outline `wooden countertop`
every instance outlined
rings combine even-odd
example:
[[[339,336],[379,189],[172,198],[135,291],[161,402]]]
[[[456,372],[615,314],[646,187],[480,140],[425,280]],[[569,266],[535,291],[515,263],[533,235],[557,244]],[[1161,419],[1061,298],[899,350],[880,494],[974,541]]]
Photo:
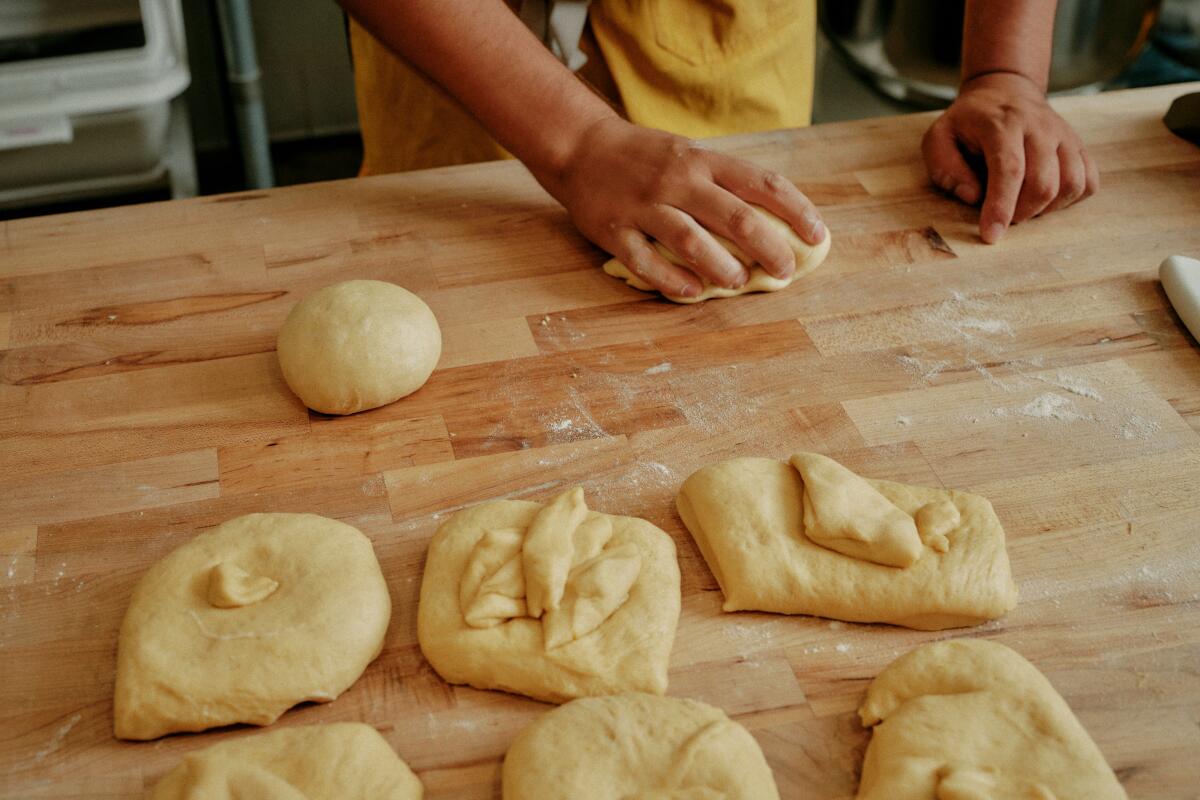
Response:
[[[111,706],[117,630],[134,584],[149,565],[205,528],[249,511],[311,511],[353,523],[373,539],[396,605],[384,652],[337,702],[290,711],[278,725],[361,719],[379,727],[436,798],[498,798],[498,765],[513,735],[547,707],[522,698],[445,685],[423,660],[415,639],[416,602],[427,541],[448,511],[494,497],[542,498],[581,482],[594,509],[645,517],[675,536],[683,575],[683,603],[669,692],[718,704],[754,732],[767,755],[784,798],[851,798],[867,736],[853,713],[869,680],[903,651],[940,637],[985,636],[1013,646],[1042,670],[1075,710],[1135,798],[1195,798],[1200,771],[1200,349],[1181,327],[1156,280],[1157,264],[1170,253],[1200,255],[1200,149],[1172,136],[1159,121],[1171,100],[1197,84],[1060,101],[1102,168],[1102,193],[1077,207],[1016,227],[997,247],[976,239],[976,212],[929,190],[917,152],[928,114],[731,138],[715,145],[789,175],[821,206],[836,239],[826,265],[787,291],[680,308],[627,288],[597,269],[603,259],[516,163],[499,163],[0,223],[0,796],[133,798],[189,751],[247,732],[241,729],[134,744],[113,740]],[[734,455],[786,456],[797,449],[821,450],[866,475],[976,491],[992,499],[1005,526],[1022,603],[1004,619],[980,628],[935,634],[753,613],[721,614],[718,587],[672,508],[675,489],[699,465]],[[445,357],[421,392],[384,408],[340,420],[308,413],[283,385],[273,351],[276,330],[293,302],[322,285],[358,276],[395,281],[424,296],[443,324]]]

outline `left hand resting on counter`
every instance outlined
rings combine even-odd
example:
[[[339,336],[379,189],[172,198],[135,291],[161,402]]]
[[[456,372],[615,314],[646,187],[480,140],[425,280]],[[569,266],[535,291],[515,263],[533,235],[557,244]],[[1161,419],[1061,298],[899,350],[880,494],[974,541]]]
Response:
[[[1075,131],[1049,105],[1041,89],[1030,79],[1015,73],[986,73],[964,83],[956,100],[926,133],[921,146],[931,182],[969,205],[983,200],[980,222],[981,237],[987,243],[997,242],[1011,224],[1072,205],[1098,191],[1099,173]],[[973,155],[978,171],[967,160]]]

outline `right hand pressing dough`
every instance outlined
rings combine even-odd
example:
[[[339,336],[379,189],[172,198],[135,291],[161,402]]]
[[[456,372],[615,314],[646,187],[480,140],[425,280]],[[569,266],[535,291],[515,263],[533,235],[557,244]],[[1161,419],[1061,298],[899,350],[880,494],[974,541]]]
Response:
[[[862,478],[831,459],[815,453],[797,453],[789,463],[763,458],[737,458],[702,468],[685,481],[677,497],[677,509],[725,594],[724,611],[751,610],[813,615],[858,622],[884,622],[927,630],[974,625],[1001,616],[1016,605],[1017,591],[1011,577],[1003,530],[989,502],[977,495]]]
[[[696,701],[633,693],[576,700],[543,715],[520,733],[505,756],[502,772],[503,800],[754,800],[778,800],[779,796],[770,770],[755,739],[742,726],[730,720],[721,710]]]
[[[444,680],[485,689],[499,689],[558,703],[575,697],[635,690],[661,694],[666,690],[668,662],[680,611],[680,577],[672,538],[645,520],[589,512],[581,488],[563,492],[546,505],[521,501],[493,501],[455,513],[440,528],[430,544],[421,588],[417,633],[422,652]]]
[[[424,791],[420,781],[374,728],[361,723],[338,723],[322,725],[299,726],[222,742],[188,755],[154,787],[146,800],[336,800],[421,800]]]
[[[896,660],[874,679],[858,712],[864,725],[873,729],[862,771],[858,800],[1125,800],[1126,794],[1094,742],[1046,678],[1019,654],[1000,644],[984,640],[955,640],[923,645]]]
[[[753,292],[774,292],[788,287],[796,280],[814,270],[825,260],[831,245],[831,237],[827,230],[824,239],[817,245],[810,245],[798,236],[786,222],[760,206],[751,206],[765,221],[785,237],[795,256],[795,271],[789,279],[783,279],[772,276],[733,242],[713,234],[715,240],[735,257],[751,274],[744,285],[737,289],[720,287],[702,278],[702,290],[696,298],[662,294],[666,299],[683,304],[695,303],[714,298],[725,298]],[[603,265],[604,271],[611,276],[625,280],[628,285],[641,291],[655,291],[655,287],[635,275],[618,259],[612,258]],[[652,246],[669,262],[690,269],[688,265],[656,240]]]

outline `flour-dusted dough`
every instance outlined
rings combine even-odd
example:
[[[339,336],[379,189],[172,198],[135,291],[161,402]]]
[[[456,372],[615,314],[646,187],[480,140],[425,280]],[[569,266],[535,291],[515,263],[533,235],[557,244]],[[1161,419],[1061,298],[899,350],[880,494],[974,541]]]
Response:
[[[428,380],[441,354],[441,332],[433,312],[419,297],[394,284],[373,280],[353,280],[322,288],[295,305],[279,332],[277,352],[284,377],[292,391],[310,408],[327,414],[348,414],[388,404],[417,390]]]
[[[923,645],[893,662],[872,682],[859,712],[863,725],[874,729],[864,762],[858,800],[1124,800],[1127,796],[1105,759],[1067,705],[1041,673],[1016,652],[1000,644],[983,640],[958,640]]]
[[[740,725],[730,720],[721,710],[696,701],[633,693],[576,700],[545,714],[521,732],[506,754],[502,772],[503,800],[717,800],[779,800],[772,773],[755,739]]]
[[[344,800],[421,800],[424,790],[419,780],[374,728],[361,723],[338,723],[287,728],[223,742],[191,754],[161,780],[150,793],[147,800]]]
[[[456,513],[442,525],[429,546],[418,611],[418,639],[424,655],[445,680],[486,689],[500,689],[555,703],[582,696],[638,690],[662,694],[666,688],[669,656],[680,611],[680,576],[672,538],[651,524],[638,518],[603,515],[587,510],[581,488],[559,494],[549,505],[523,501],[492,501]]]
[[[114,704],[115,734],[123,739],[151,739],[176,731],[196,731],[232,723],[271,724],[287,709],[303,701],[331,701],[349,687],[380,652],[391,613],[390,597],[369,539],[349,525],[312,514],[271,513],[240,516],[192,539],[152,566],[137,585],[120,630]]]
[[[685,480],[677,498],[677,508],[724,593],[726,611],[753,610],[820,616],[859,622],[884,622],[927,630],[974,625],[1003,615],[1017,604],[1017,591],[1010,572],[1003,529],[989,502],[978,495],[861,478],[821,455],[800,453],[789,463],[763,458],[739,458],[704,467]],[[803,472],[815,479],[806,484]]]
[[[688,304],[715,298],[725,298],[753,292],[773,292],[786,288],[797,279],[814,270],[825,260],[831,245],[831,237],[827,230],[821,243],[813,246],[802,240],[788,224],[770,212],[758,206],[753,206],[756,212],[773,228],[783,234],[795,256],[795,271],[790,279],[780,279],[771,275],[734,243],[714,234],[715,240],[729,251],[750,273],[748,280],[742,287],[735,289],[721,287],[704,280],[701,293],[696,298],[662,294],[672,302]],[[603,265],[604,272],[612,276],[621,279],[634,288],[644,291],[655,291],[654,287],[634,274],[618,259],[612,258]],[[690,269],[687,264],[659,242],[653,242],[655,249],[670,262]]]

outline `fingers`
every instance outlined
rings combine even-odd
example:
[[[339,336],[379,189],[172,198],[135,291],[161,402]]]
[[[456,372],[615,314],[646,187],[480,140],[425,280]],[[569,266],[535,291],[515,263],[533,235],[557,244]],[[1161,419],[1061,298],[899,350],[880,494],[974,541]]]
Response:
[[[1057,157],[1059,165],[1059,188],[1058,195],[1041,213],[1047,213],[1068,207],[1084,197],[1087,189],[1087,172],[1082,152],[1078,148],[1070,146],[1066,142],[1058,144]]]
[[[922,141],[922,152],[931,181],[942,190],[955,196],[963,202],[972,205],[979,201],[981,194],[981,185],[979,179],[964,158],[950,124],[942,117],[929,128]]]
[[[1086,188],[1082,199],[1089,197],[1099,191],[1100,185],[1100,179],[1098,167],[1085,148],[1080,148],[1080,154],[1084,162],[1086,177]]]
[[[1033,134],[1026,136],[1024,141],[1025,157],[1025,174],[1013,216],[1013,222],[1020,223],[1028,220],[1040,214],[1060,195],[1060,163],[1057,140]]]
[[[821,243],[826,235],[825,226],[815,205],[788,179],[778,173],[763,169],[747,161],[714,154],[712,165],[713,177],[717,184],[740,199],[763,207],[782,219],[805,241],[813,245]]]
[[[1002,237],[1013,219],[1025,176],[1025,150],[1021,131],[997,128],[989,133],[983,148],[987,170],[987,190],[980,217],[981,238],[987,243],[994,243]]]
[[[697,297],[702,289],[699,279],[685,269],[670,263],[651,246],[643,234],[632,228],[621,228],[616,231],[609,249],[632,273],[665,294],[686,297]]]
[[[795,269],[795,255],[783,233],[775,229],[745,201],[715,185],[697,188],[686,209],[700,224],[713,233],[728,239],[739,247],[748,258],[759,264],[771,275],[783,279],[791,277]]]
[[[745,267],[690,216],[675,208],[663,205],[651,207],[639,222],[642,229],[657,240],[696,274],[708,278],[712,283],[729,288],[739,288],[748,280],[749,274]]]

